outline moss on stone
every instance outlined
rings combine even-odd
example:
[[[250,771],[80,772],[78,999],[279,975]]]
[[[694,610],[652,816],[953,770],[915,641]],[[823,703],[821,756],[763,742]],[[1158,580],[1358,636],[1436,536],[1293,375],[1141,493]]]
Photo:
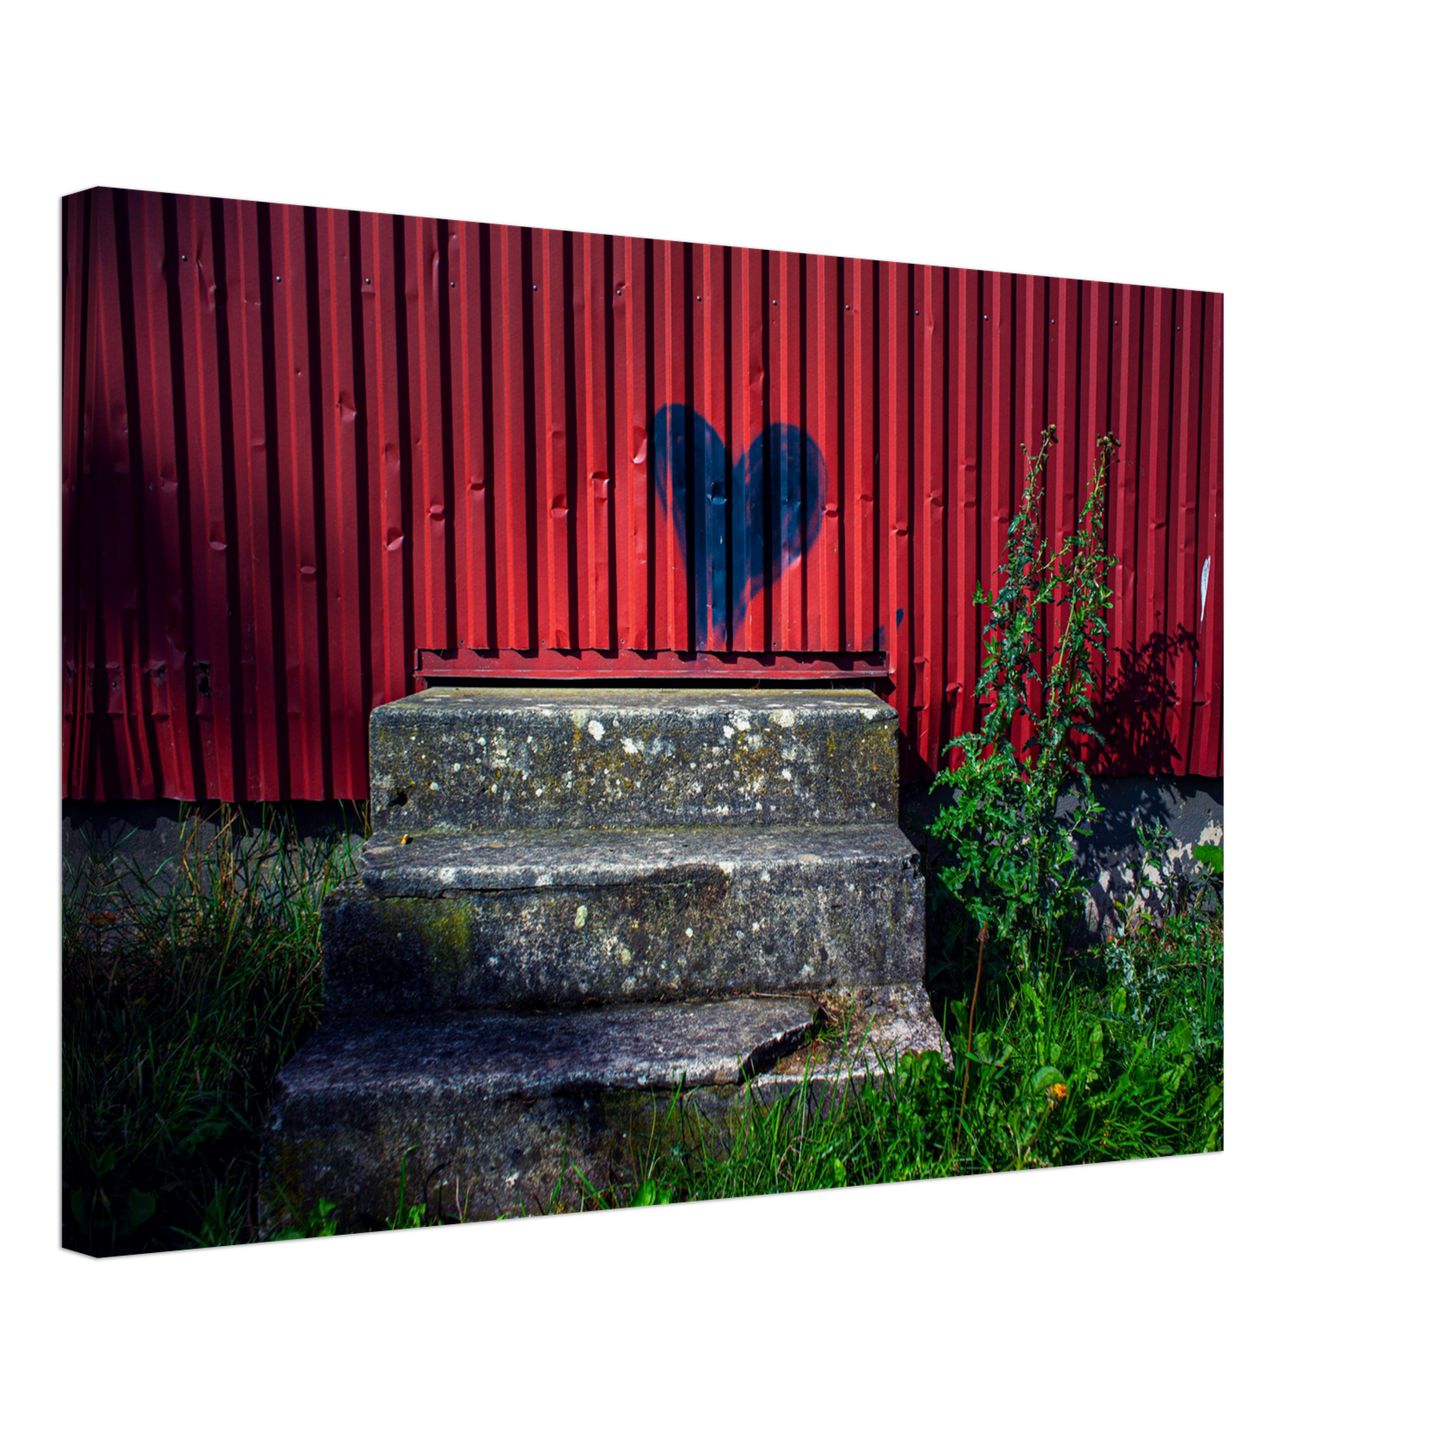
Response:
[[[475,969],[474,908],[465,896],[434,898],[382,898],[375,900],[377,933],[382,939],[396,939],[402,946],[398,953],[414,952],[423,966],[419,981],[427,1006],[448,1007],[460,1000]]]

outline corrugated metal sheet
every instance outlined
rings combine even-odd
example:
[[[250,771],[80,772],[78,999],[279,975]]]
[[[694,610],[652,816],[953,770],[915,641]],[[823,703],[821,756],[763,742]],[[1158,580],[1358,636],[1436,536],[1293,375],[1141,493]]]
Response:
[[[68,798],[312,799],[366,795],[366,714],[435,675],[865,676],[900,710],[910,772],[936,765],[942,741],[975,725],[982,617],[969,599],[998,565],[1023,470],[1019,446],[1056,421],[1063,441],[1050,467],[1048,517],[1056,542],[1073,525],[1097,434],[1110,427],[1124,442],[1108,508],[1116,603],[1104,714],[1107,772],[1220,773],[1222,723],[1222,298],[1217,294],[98,188],[63,202],[63,504],[64,788]]]

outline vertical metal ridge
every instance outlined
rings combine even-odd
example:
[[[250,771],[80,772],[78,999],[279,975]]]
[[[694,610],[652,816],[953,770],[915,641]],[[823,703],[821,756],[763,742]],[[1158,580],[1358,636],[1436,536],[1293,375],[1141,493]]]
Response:
[[[447,647],[451,641],[448,612],[447,541],[450,527],[445,456],[444,395],[440,342],[445,304],[440,296],[440,256],[436,221],[409,217],[405,232],[407,251],[407,312],[412,459],[411,519],[418,545],[413,552],[413,646],[428,645]]]
[[[648,317],[651,313],[647,274],[647,242],[630,236],[617,242],[621,255],[613,289],[614,331],[618,382],[614,428],[621,507],[619,523],[619,645],[642,650],[652,647],[652,581],[655,568],[650,540],[652,512],[650,410],[648,390]]]
[[[137,473],[135,401],[127,355],[126,298],[130,289],[126,235],[125,194],[113,190],[108,215],[110,245],[115,259],[118,293],[110,299],[104,338],[104,361],[109,389],[116,400],[110,420],[109,473],[110,510],[105,534],[111,563],[110,589],[120,604],[110,615],[110,649],[107,664],[107,712],[122,721],[113,727],[114,750],[112,764],[120,796],[144,787],[144,770],[135,755],[136,729],[140,722],[142,703],[137,675],[136,638],[143,559],[136,556],[134,544],[135,482]]]
[[[940,728],[940,761],[944,744],[971,728],[975,706],[970,681],[978,675],[979,619],[972,598],[980,577],[981,518],[980,505],[980,348],[982,343],[979,274],[973,270],[953,271],[950,298],[950,340],[953,357],[949,380],[952,435],[950,529],[954,539],[946,602],[950,623],[943,716]]]
[[[657,646],[684,653],[690,648],[686,542],[689,529],[686,508],[680,508],[677,491],[659,471],[662,458],[653,456],[654,480],[658,485],[660,504],[655,536],[658,558],[657,604],[661,614]],[[683,247],[677,242],[654,242],[653,304],[660,313],[653,337],[656,350],[655,372],[657,392],[652,399],[655,408],[664,396],[686,405],[689,399],[684,333],[686,302]],[[653,425],[654,410],[648,417],[649,433]],[[686,449],[690,459],[691,438]],[[655,451],[657,438],[650,437]]]
[[[68,789],[77,767],[77,749],[86,716],[83,657],[78,649],[77,602],[78,565],[77,532],[82,515],[81,489],[84,464],[85,356],[87,331],[90,191],[62,197],[62,433],[61,437],[62,677],[62,787]]]
[[[772,575],[774,579],[774,650],[801,651],[807,650],[805,602],[802,590],[803,574],[796,564],[802,553],[801,523],[802,507],[795,492],[805,483],[799,468],[779,465],[770,478],[774,524],[772,530],[777,540],[778,560]],[[803,425],[802,315],[802,256],[796,252],[774,252],[775,276],[773,287],[777,303],[772,338],[775,351],[772,421],[787,426]]]
[[[526,600],[527,530],[524,514],[527,492],[527,466],[524,433],[524,353],[522,328],[523,282],[522,236],[516,228],[494,227],[490,233],[494,425],[492,446],[496,469],[495,485],[498,540],[498,607],[497,646],[519,650],[530,645]]]
[[[138,410],[145,453],[142,460],[144,554],[148,562],[140,583],[145,593],[147,628],[145,708],[158,758],[147,796],[162,797],[166,780],[176,777],[187,765],[178,746],[177,732],[186,726],[185,707],[172,708],[172,679],[184,677],[185,656],[173,640],[171,610],[163,584],[167,560],[163,511],[177,478],[174,426],[169,414],[171,372],[168,348],[168,274],[180,264],[168,255],[162,197],[140,192],[133,198],[131,322],[135,338]]]
[[[1110,579],[1117,622],[1113,637],[1135,639],[1139,631],[1139,599],[1137,583],[1140,453],[1144,434],[1140,420],[1144,376],[1141,360],[1142,334],[1140,296],[1142,288],[1121,285],[1115,289],[1115,319],[1119,335],[1113,349],[1112,407],[1113,429],[1122,446],[1110,485],[1113,523],[1109,551],[1117,560]],[[1110,647],[1105,693],[1131,712],[1137,708],[1138,658],[1130,659],[1121,647]],[[1136,740],[1119,729],[1102,728],[1111,743],[1111,759],[1126,771],[1135,766]]]
[[[611,585],[614,568],[611,542],[614,487],[609,451],[611,419],[607,402],[611,359],[608,344],[608,239],[599,235],[579,235],[581,257],[573,256],[574,308],[579,338],[576,344],[579,447],[578,474],[578,564],[580,647],[605,650],[613,647],[612,622],[614,608]]]
[[[876,322],[873,309],[872,264],[850,259],[842,264],[844,305],[840,418],[844,431],[842,493],[846,553],[845,622],[844,651],[870,651],[878,646],[876,609],[875,526],[872,341]]]
[[[757,438],[763,437],[763,390],[766,371],[763,352],[763,263],[760,251],[733,247],[730,252],[731,336],[731,366],[727,437],[729,460],[735,482],[739,479],[737,467]],[[743,597],[748,587],[747,579],[763,574],[765,533],[761,474],[742,493],[734,492],[731,498],[731,537],[730,560],[733,596]],[[728,620],[732,646],[743,651],[762,651],[765,597],[747,606]]]
[[[1224,579],[1223,534],[1223,297],[1207,293],[1204,298],[1205,311],[1202,410],[1204,418],[1201,440],[1201,481],[1205,499],[1205,560],[1211,565],[1205,585],[1201,561],[1201,597],[1198,623],[1200,634],[1201,715],[1196,722],[1196,748],[1188,762],[1189,771],[1208,776],[1223,774],[1223,601]]]
[[[273,365],[267,357],[269,275],[263,274],[260,212],[254,203],[224,202],[222,209],[227,274],[216,282],[226,293],[230,320],[233,434],[238,452],[233,471],[242,496],[239,509],[241,666],[243,709],[251,742],[247,773],[247,789],[258,799],[276,798],[289,777],[285,706],[283,615],[278,605],[279,554],[273,540],[280,535],[280,518],[276,515],[272,479],[275,462]]]
[[[570,522],[567,467],[568,421],[566,403],[564,312],[567,300],[564,289],[561,232],[540,229],[532,232],[533,315],[536,410],[535,452],[537,459],[537,582],[542,646],[570,649],[569,604],[573,582],[568,570],[568,537]]]
[[[947,447],[950,441],[947,415],[949,278],[946,268],[919,267],[915,325],[918,331],[920,361],[916,411],[920,441],[916,484],[915,547],[920,556],[912,572],[923,588],[915,608],[922,624],[913,664],[921,695],[920,731],[913,744],[923,758],[938,755],[946,668],[947,532]]]
[[[806,417],[807,429],[831,465],[825,466],[818,537],[806,560],[808,650],[834,654],[843,650],[840,632],[841,601],[844,594],[842,571],[843,502],[841,493],[846,456],[840,417],[840,380],[837,369],[839,359],[841,266],[837,257],[807,255],[804,269],[808,296]]]
[[[883,561],[884,577],[879,589],[895,704],[906,736],[910,727],[913,686],[911,597],[909,584],[911,557],[908,516],[909,454],[909,375],[911,367],[911,303],[908,266],[898,263],[882,263],[879,318],[881,354],[880,397],[881,433],[879,441],[884,522]]]
[[[352,338],[352,264],[349,213],[330,209],[315,212],[316,282],[315,298],[319,328],[319,367],[313,381],[313,412],[319,418],[321,467],[324,560],[322,609],[328,646],[327,731],[329,791],[346,796],[366,779],[357,775],[358,744],[365,742],[362,702],[362,620],[355,603],[360,593],[359,574],[364,561],[355,548],[360,529],[357,502],[356,384]]]
[[[701,417],[707,419],[721,441],[722,454],[712,469],[694,478],[698,508],[694,534],[696,550],[694,567],[700,599],[694,619],[698,647],[726,652],[731,646],[728,589],[728,508],[731,479],[731,459],[737,452],[737,438],[730,434],[727,420],[729,411],[726,364],[727,322],[724,247],[700,244],[694,250],[692,307],[697,407]]]

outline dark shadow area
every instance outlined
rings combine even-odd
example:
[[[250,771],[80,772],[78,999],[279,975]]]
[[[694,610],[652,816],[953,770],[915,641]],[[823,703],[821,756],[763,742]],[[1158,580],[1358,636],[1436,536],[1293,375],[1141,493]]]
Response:
[[[233,848],[244,853],[279,837],[300,844],[350,838],[358,845],[367,833],[368,804],[364,801],[301,802],[283,805],[271,804],[182,803],[174,800],[97,803],[66,801],[62,804],[62,886],[80,878],[85,858],[113,856],[119,867],[114,876],[125,881],[133,871],[162,885],[174,881],[175,864],[183,845],[183,823],[195,822],[196,834],[190,841],[191,848],[208,849],[223,828],[228,829]]]
[[[1090,835],[1077,838],[1078,866],[1089,900],[1072,943],[1077,947],[1098,934],[1113,905],[1127,893],[1130,886],[1120,867],[1134,869],[1140,857],[1138,833],[1163,826],[1179,850],[1222,835],[1224,816],[1224,779],[1193,776],[1094,777],[1093,790],[1103,809]],[[972,931],[964,926],[956,905],[938,892],[937,871],[948,862],[942,845],[927,830],[948,800],[944,789],[932,790],[928,782],[914,782],[900,788],[899,824],[922,857],[929,888],[926,970],[937,1012],[957,979],[963,938]],[[1065,795],[1059,802],[1059,816],[1067,815],[1077,804],[1077,795]],[[1183,858],[1182,865],[1192,876],[1197,869]]]
[[[1187,656],[1192,666],[1198,659],[1198,637],[1180,624],[1173,634],[1157,631],[1142,642],[1113,649],[1112,656],[1117,663],[1106,678],[1095,722],[1106,743],[1097,767],[1117,776],[1172,772],[1180,755],[1175,739],[1180,698],[1172,676]]]

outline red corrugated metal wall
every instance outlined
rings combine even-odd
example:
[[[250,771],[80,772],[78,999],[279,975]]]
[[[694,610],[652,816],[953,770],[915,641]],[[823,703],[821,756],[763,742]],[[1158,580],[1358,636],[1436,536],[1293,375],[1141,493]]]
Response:
[[[974,726],[982,615],[969,599],[997,567],[1024,467],[1019,446],[1056,421],[1063,441],[1049,467],[1048,519],[1056,542],[1073,525],[1097,434],[1110,427],[1124,442],[1108,505],[1116,609],[1103,715],[1106,771],[1220,774],[1222,728],[1222,299],[1218,294],[97,188],[63,201],[63,780],[67,798],[310,799],[366,796],[366,714],[432,675],[859,675],[898,707],[910,773],[937,764],[941,742]]]

